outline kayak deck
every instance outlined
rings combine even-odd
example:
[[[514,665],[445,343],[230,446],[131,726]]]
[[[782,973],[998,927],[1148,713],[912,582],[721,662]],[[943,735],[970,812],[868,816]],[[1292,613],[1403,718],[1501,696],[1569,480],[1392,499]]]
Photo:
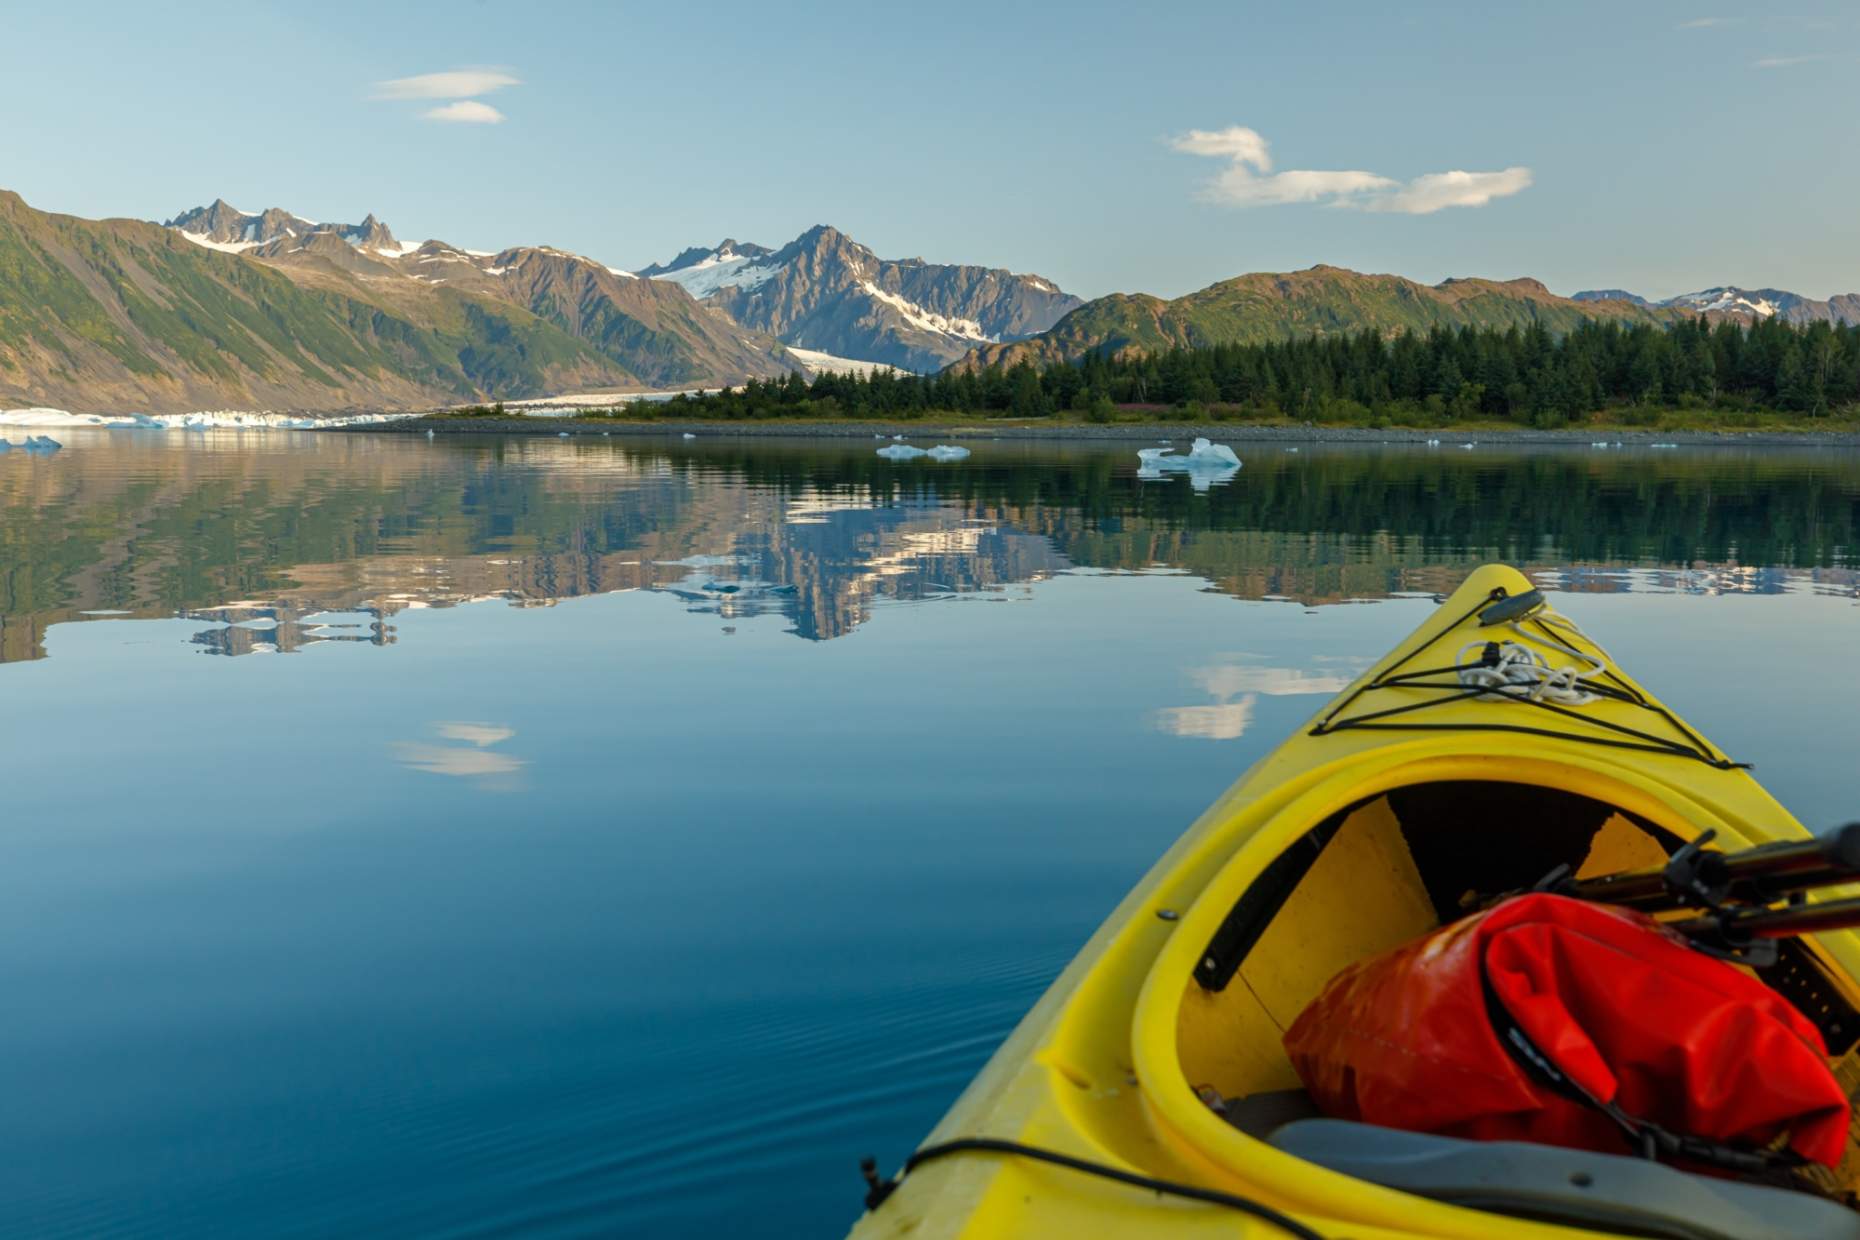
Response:
[[[1477,570],[1431,619],[1239,781],[1190,828],[1109,917],[934,1130],[926,1144],[977,1137],[1021,1143],[1133,1174],[1240,1196],[1290,1214],[1321,1236],[1571,1236],[1569,1226],[1495,1215],[1358,1179],[1281,1149],[1227,1120],[1224,1105],[1298,1087],[1280,1037],[1309,1000],[1341,967],[1418,936],[1460,913],[1464,898],[1526,887],[1560,864],[1584,876],[1660,864],[1675,845],[1711,828],[1727,848],[1806,835],[1749,774],[1631,680],[1593,641],[1552,613],[1518,603],[1533,587],[1509,567]],[[927,1162],[853,1229],[855,1237],[1044,1234],[1286,1234],[1271,1223],[1003,1153],[967,1152]],[[1796,969],[1831,1011],[1860,1010],[1860,943],[1841,931],[1805,940]],[[1517,670],[1523,688],[1469,693],[1458,669],[1490,658],[1488,642],[1548,669],[1582,667],[1530,699],[1543,674]]]

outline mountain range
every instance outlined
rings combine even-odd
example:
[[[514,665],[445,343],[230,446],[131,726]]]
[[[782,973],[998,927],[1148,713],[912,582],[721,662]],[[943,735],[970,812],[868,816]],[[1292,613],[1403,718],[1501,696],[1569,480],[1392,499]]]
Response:
[[[976,266],[933,264],[918,258],[886,260],[832,227],[816,226],[778,250],[728,239],[712,249],[688,249],[666,264],[643,267],[638,274],[654,280],[676,283],[743,326],[773,334],[790,346],[917,371],[938,370],[983,345],[1025,339],[1049,328],[1082,302],[1041,277]]]
[[[1622,289],[1588,290],[1574,293],[1573,300],[1588,302],[1619,301],[1642,307],[1673,308],[1750,320],[1775,317],[1789,323],[1804,324],[1821,321],[1847,325],[1860,324],[1860,294],[1840,294],[1826,300],[1817,300],[1787,291],[1770,288],[1749,290],[1733,286],[1721,286],[1654,302]]]
[[[279,208],[246,213],[219,199],[163,222],[91,220],[33,210],[16,194],[0,190],[0,404],[161,413],[220,408],[292,410],[409,409],[484,400],[714,386],[878,365],[910,370],[1072,360],[1087,354],[1286,339],[1299,335],[1538,324],[1560,333],[1591,319],[1664,324],[1689,315],[1860,323],[1860,294],[1817,301],[1775,289],[1715,288],[1654,304],[1617,288],[1559,297],[1535,280],[1452,279],[1435,285],[1321,265],[1295,273],[1242,275],[1175,299],[1120,293],[1083,303],[1044,278],[991,267],[884,258],[830,226],[816,226],[778,249],[731,239],[631,271],[543,244],[477,252],[435,240],[403,241],[372,213],[356,224],[323,224]]]
[[[1114,353],[1262,342],[1316,334],[1351,334],[1367,330],[1385,333],[1476,326],[1524,326],[1538,322],[1558,334],[1590,320],[1666,323],[1687,312],[1608,300],[1581,302],[1555,295],[1537,280],[1450,279],[1433,287],[1397,276],[1366,274],[1320,264],[1299,272],[1247,274],[1172,300],[1140,294],[1117,294],[1087,302],[1040,336],[1020,342],[979,347],[964,364],[981,366],[1072,361],[1092,352]]]

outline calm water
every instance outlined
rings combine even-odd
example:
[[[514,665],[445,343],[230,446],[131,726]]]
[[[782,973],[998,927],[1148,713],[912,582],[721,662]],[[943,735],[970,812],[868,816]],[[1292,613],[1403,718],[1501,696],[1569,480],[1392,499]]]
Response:
[[[399,437],[71,432],[55,458],[0,457],[0,1234],[23,1236],[837,1236],[859,1209],[858,1155],[899,1161],[1126,888],[1217,792],[1411,626],[1476,562],[1506,558],[1532,571],[1567,611],[1817,826],[1852,818],[1860,579],[1860,456],[1822,451],[1252,450],[1231,486],[1138,481],[1133,448],[981,443],[963,464],[886,464],[867,442],[418,441]]]

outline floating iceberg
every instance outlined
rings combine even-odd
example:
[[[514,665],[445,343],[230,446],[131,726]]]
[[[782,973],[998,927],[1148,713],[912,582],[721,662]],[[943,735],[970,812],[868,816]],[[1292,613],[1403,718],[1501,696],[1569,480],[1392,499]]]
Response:
[[[1212,485],[1228,481],[1241,467],[1242,462],[1229,446],[1198,437],[1193,442],[1190,452],[1185,455],[1176,455],[1172,448],[1146,448],[1138,450],[1140,463],[1137,477],[1142,480],[1159,480],[1169,473],[1186,473],[1196,491],[1205,491]]]
[[[16,449],[30,453],[49,454],[60,450],[63,444],[47,436],[29,436],[21,443],[15,444],[0,437],[0,453]]]
[[[893,443],[875,451],[879,457],[895,461],[904,461],[927,457],[931,460],[941,462],[961,460],[970,456],[970,450],[963,447],[939,444],[928,450],[902,443]]]
[[[693,440],[698,437],[694,433],[686,432],[681,435],[684,440]]]
[[[1228,445],[1211,443],[1208,439],[1199,437],[1194,440],[1189,453],[1185,455],[1175,455],[1173,448],[1153,448],[1139,449],[1138,454],[1141,462],[1148,467],[1167,470],[1221,469],[1241,467],[1241,461]]]

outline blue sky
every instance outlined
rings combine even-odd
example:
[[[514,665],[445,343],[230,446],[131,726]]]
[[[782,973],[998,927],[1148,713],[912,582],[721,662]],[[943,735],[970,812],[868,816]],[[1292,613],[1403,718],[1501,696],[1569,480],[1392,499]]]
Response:
[[[163,218],[221,195],[247,211],[278,204],[318,220],[353,221],[372,209],[405,239],[433,237],[476,248],[545,242],[632,267],[729,236],[777,245],[817,222],[833,223],[886,256],[986,263],[1041,273],[1086,296],[1121,290],[1176,295],[1232,275],[1329,263],[1435,281],[1452,275],[1537,276],[1559,292],[1614,285],[1657,296],[1724,283],[1773,285],[1816,296],[1860,289],[1860,149],[1852,84],[1860,78],[1860,7],[1808,0],[1775,17],[1714,0],[1541,4],[944,3],[932,5],[451,3],[243,5],[216,11],[148,5],[42,5],[0,0],[0,183],[45,210]],[[462,70],[429,90],[381,83]]]

